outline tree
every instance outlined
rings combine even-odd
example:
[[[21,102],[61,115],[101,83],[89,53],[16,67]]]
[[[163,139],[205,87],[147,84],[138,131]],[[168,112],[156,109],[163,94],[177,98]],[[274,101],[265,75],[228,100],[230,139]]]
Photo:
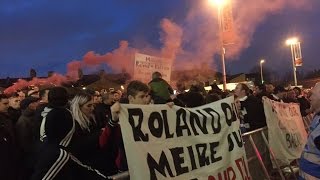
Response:
[[[35,69],[31,68],[29,72],[30,79],[31,78],[37,77],[37,74]]]
[[[78,70],[78,77],[79,79],[83,78],[83,71],[80,67]]]
[[[263,66],[263,76],[264,82],[279,83],[278,80],[279,82],[279,76],[278,72],[272,69],[271,69],[267,66]],[[259,77],[255,79],[258,81],[254,83],[261,84],[261,70],[260,65],[255,65],[251,68],[250,73],[254,73],[260,76]]]
[[[315,69],[306,73],[305,79],[308,79],[320,77],[320,69]]]
[[[48,77],[51,77],[54,73],[54,71],[48,71]]]

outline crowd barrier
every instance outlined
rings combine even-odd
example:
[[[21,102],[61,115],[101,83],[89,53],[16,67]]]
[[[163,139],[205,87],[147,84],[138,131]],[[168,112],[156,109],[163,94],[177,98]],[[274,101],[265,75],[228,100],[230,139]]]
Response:
[[[268,140],[268,135],[267,131],[269,130],[265,127],[243,134],[243,139],[245,147],[249,169],[251,176],[253,180],[268,179],[268,180],[275,179],[279,179],[283,180],[288,179],[297,179],[296,174],[295,168],[290,165],[284,167],[280,167],[274,160],[275,158],[272,150],[269,145]],[[272,163],[273,162],[276,168],[273,168]]]
[[[298,167],[297,161],[292,163],[296,163],[295,166],[288,164],[290,165],[280,167],[274,160],[275,158],[272,150],[269,145],[268,140],[268,131],[267,127],[257,129],[253,131],[245,133],[242,135],[246,153],[249,170],[250,174],[251,174],[252,180],[257,180],[266,179],[270,180],[277,179],[285,180],[290,179],[298,179],[297,175],[298,171],[297,165]],[[127,172],[123,172],[107,178],[114,180],[125,180],[130,179],[128,170]],[[312,120],[313,115],[311,114],[303,118],[304,123],[306,131],[309,132],[309,126]],[[273,168],[272,162],[273,162],[276,168]]]
[[[108,179],[113,180],[126,180],[130,179],[129,176],[129,171],[125,171],[127,172],[122,172],[118,174],[111,176],[108,177]]]
[[[308,133],[310,129],[309,129],[312,119],[314,115],[315,114],[310,114],[304,117],[303,118],[303,122],[305,126],[305,128],[307,132]]]

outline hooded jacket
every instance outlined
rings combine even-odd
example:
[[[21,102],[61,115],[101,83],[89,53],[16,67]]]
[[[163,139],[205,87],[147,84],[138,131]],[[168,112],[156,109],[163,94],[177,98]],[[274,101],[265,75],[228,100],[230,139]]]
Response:
[[[17,149],[15,141],[14,131],[13,128],[12,121],[7,114],[4,113],[0,113],[0,179],[12,180],[15,179],[16,175],[17,167]]]
[[[40,129],[40,139],[42,142],[41,153],[32,178],[34,180],[41,180],[61,179],[65,180],[82,179],[105,179],[106,177],[98,171],[86,165],[81,162],[74,156],[69,152],[69,145],[71,141],[73,134],[75,130],[75,121],[71,113],[68,109],[64,108],[53,108],[53,109],[46,107],[42,113],[43,118]]]
[[[149,82],[149,84],[151,91],[151,95],[156,105],[157,104],[163,104],[170,100],[170,95],[173,94],[173,90],[172,88],[164,79],[160,78],[156,78]]]

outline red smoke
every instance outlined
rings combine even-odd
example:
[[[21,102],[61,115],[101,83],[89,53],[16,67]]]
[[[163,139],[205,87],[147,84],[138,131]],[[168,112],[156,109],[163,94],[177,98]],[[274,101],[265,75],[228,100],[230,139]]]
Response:
[[[228,49],[229,55],[230,56],[234,57],[239,55],[243,49],[248,48],[250,45],[251,40],[256,28],[266,17],[270,15],[275,14],[281,11],[292,8],[306,9],[311,5],[310,1],[298,0],[271,0],[273,1],[267,0],[250,0],[245,3],[242,2],[234,3],[234,9],[233,7],[234,17],[234,24],[236,29],[237,37],[237,43],[233,46]]]
[[[28,86],[29,85],[28,81],[22,79],[18,79],[18,81],[8,88],[4,90],[5,95],[6,94],[10,94],[16,92],[16,91],[24,88]]]
[[[58,74],[53,74],[51,77],[47,78],[34,78],[30,81],[25,81],[27,80],[20,79],[15,83],[11,86],[4,90],[4,93],[7,94],[11,94],[19,90],[21,90],[27,87],[32,86],[58,86],[71,80],[62,75]]]
[[[213,59],[215,54],[220,54],[219,29],[217,22],[217,7],[209,6],[206,1],[202,4],[195,0],[190,6],[191,8],[184,22],[180,22],[181,26],[167,19],[164,19],[161,24],[163,33],[167,33],[171,35],[160,36],[164,46],[161,55],[174,57],[174,69],[191,69],[200,68],[204,65],[214,68]],[[286,9],[291,8],[308,9],[311,5],[310,1],[292,0],[254,0],[240,1],[230,0],[233,4],[233,13],[236,38],[235,44],[226,47],[226,60],[233,58],[237,58],[243,50],[249,47],[256,28],[266,17]]]
[[[175,60],[177,54],[181,48],[183,31],[182,30],[178,25],[168,19],[163,19],[161,22],[161,27],[163,31],[163,33],[161,33],[161,40],[163,44],[163,46],[161,50],[161,53],[162,57],[167,58],[171,60]]]
[[[234,45],[228,46],[226,48],[226,54],[227,58],[234,58],[239,56],[243,49],[248,48],[249,46],[257,26],[268,16],[290,8],[294,8],[305,9],[311,6],[311,1],[293,0],[250,0],[242,1],[230,0],[233,5],[233,10],[234,24],[236,32],[236,40]],[[217,7],[211,6],[206,2],[201,5],[197,2],[194,2],[195,4],[187,16],[185,24],[186,24],[185,29],[191,29],[184,38],[188,43],[192,43],[198,58],[197,60],[208,60],[212,59],[212,54],[219,53],[219,36],[218,38],[219,28],[217,22],[217,12]],[[204,15],[208,18],[203,18]]]
[[[133,63],[135,50],[132,48],[130,48],[127,41],[120,41],[119,46],[119,48],[114,50],[111,52],[101,55],[92,51],[87,52],[83,57],[83,61],[78,61],[81,63],[81,67],[85,68],[88,67],[92,67],[100,65],[105,63],[106,64],[111,67],[114,72],[121,72],[119,71],[124,70],[127,72],[131,74],[133,73]]]
[[[217,17],[217,8],[208,5],[206,0],[202,4],[197,1],[192,1],[191,9],[184,22],[176,23],[168,19],[163,19],[160,23],[161,30],[160,35],[160,40],[163,45],[160,50],[155,49],[150,46],[137,49],[131,48],[127,41],[120,41],[118,48],[112,51],[101,55],[91,50],[84,55],[82,60],[70,62],[67,66],[67,77],[56,74],[47,79],[33,79],[30,83],[20,79],[16,84],[5,90],[8,92],[12,92],[30,85],[45,84],[53,84],[58,85],[66,81],[78,79],[79,69],[94,67],[98,66],[102,64],[107,64],[115,73],[124,70],[132,75],[133,71],[134,55],[136,51],[154,56],[160,56],[166,58],[171,59],[176,69],[193,69],[205,65],[213,68],[213,59],[215,54],[219,53],[219,42],[217,20],[213,18]],[[302,9],[312,5],[310,1],[298,0],[254,0],[238,1],[232,0],[233,4],[233,10],[234,24],[236,32],[236,44],[226,47],[226,60],[239,56],[243,49],[248,48],[256,28],[267,16],[288,8],[297,8]]]
[[[67,75],[70,79],[76,81],[74,80],[78,80],[79,76],[79,69],[81,69],[81,62],[79,61],[71,61],[71,62],[67,64]]]
[[[72,61],[67,64],[67,72],[66,76],[59,74],[54,74],[50,77],[45,79],[33,78],[30,82],[20,79],[15,84],[8,88],[4,91],[7,95],[17,91],[25,88],[32,85],[39,86],[57,86],[70,81],[75,81],[79,79],[79,70],[83,68],[95,66],[100,65],[104,63],[110,66],[114,72],[119,72],[124,70],[132,75],[133,73],[134,54],[136,50],[129,47],[127,41],[120,41],[119,48],[109,53],[102,55],[96,54],[92,51],[87,52],[84,56],[82,61]]]
[[[66,77],[60,74],[53,74],[51,77],[47,78],[45,84],[43,85],[51,85],[58,86],[62,84],[63,83],[70,81],[71,80]]]

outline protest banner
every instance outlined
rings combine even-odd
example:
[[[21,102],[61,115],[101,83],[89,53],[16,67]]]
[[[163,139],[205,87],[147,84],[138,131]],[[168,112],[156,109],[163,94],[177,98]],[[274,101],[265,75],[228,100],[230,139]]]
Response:
[[[136,53],[135,56],[134,73],[134,75],[133,79],[138,80],[139,80],[145,83],[149,83],[152,79],[152,73],[157,71],[161,73],[163,79],[170,83],[171,71],[171,67],[172,65],[169,59],[162,58],[139,53]]]
[[[136,180],[147,179],[179,179],[183,180],[190,179],[196,180],[204,179],[208,180],[237,179],[251,179],[248,170],[244,147],[239,128],[240,123],[235,111],[234,97],[231,97],[206,105],[194,108],[185,108],[174,106],[171,108],[167,105],[143,105],[121,104],[120,122],[127,158],[130,175],[130,179]]]
[[[302,66],[303,62],[301,51],[301,49],[300,42],[298,42],[296,43],[291,45],[291,49],[293,57],[295,67]]]
[[[235,32],[233,16],[232,11],[232,1],[229,1],[229,2],[223,5],[222,10],[222,41],[223,45],[227,45],[234,44],[235,42],[236,36]]]
[[[293,160],[300,158],[301,153],[303,149],[307,139],[307,134],[305,130],[303,122],[300,111],[299,104],[293,103],[289,103],[277,102],[264,97],[263,100],[264,108],[268,129],[269,144],[274,153],[276,159],[280,166],[288,165]]]

